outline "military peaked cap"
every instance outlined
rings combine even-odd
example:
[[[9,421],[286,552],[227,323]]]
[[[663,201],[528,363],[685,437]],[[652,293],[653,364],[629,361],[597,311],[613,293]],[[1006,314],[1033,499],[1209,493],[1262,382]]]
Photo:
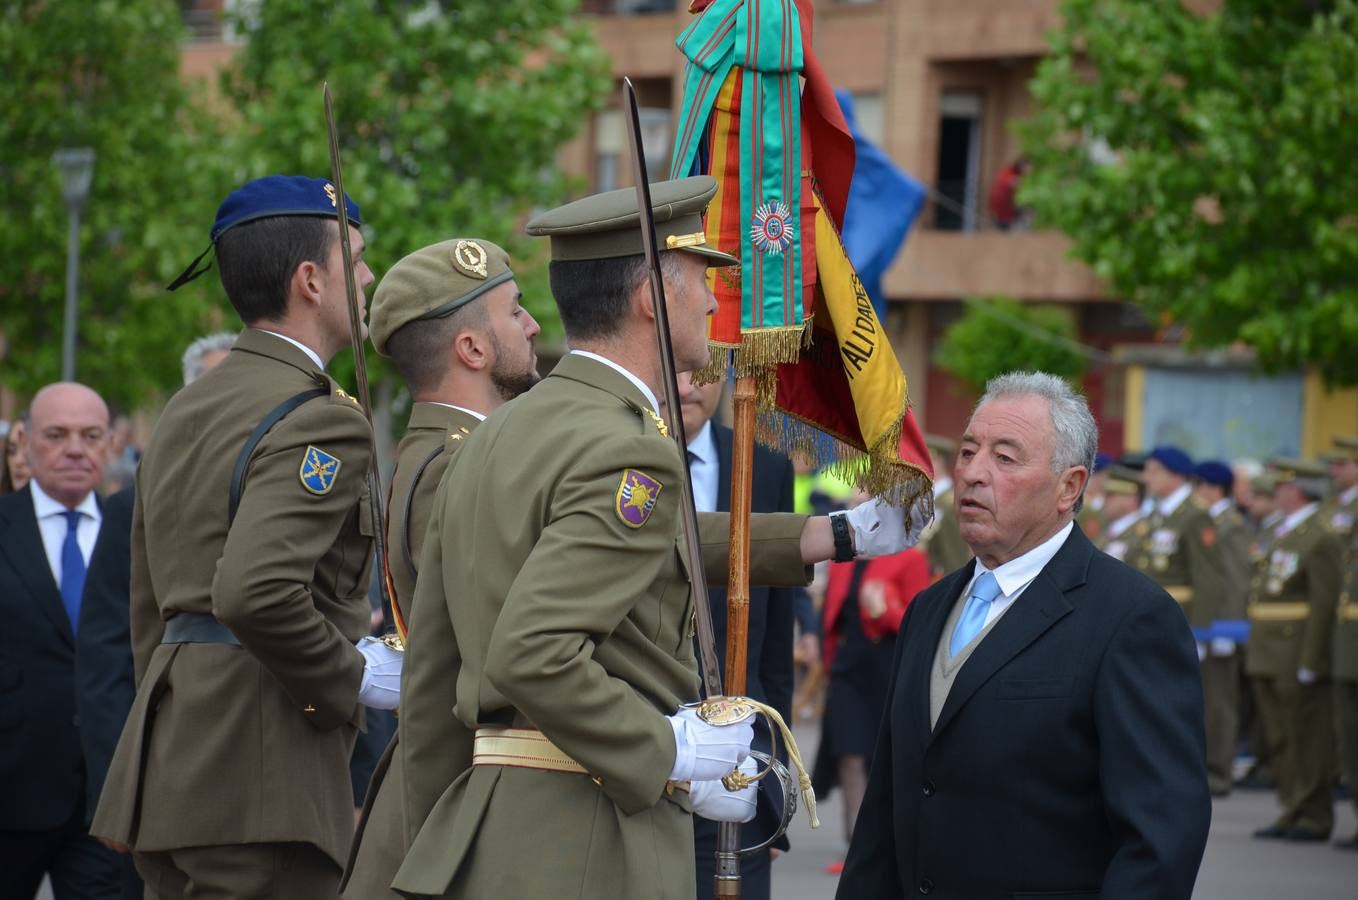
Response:
[[[644,254],[636,189],[628,188],[585,197],[534,217],[525,228],[529,235],[550,237],[553,261],[576,261],[617,258]],[[712,176],[695,176],[650,184],[656,243],[658,251],[680,250],[706,257],[710,266],[735,265],[738,259],[707,244],[702,215],[718,188]]]

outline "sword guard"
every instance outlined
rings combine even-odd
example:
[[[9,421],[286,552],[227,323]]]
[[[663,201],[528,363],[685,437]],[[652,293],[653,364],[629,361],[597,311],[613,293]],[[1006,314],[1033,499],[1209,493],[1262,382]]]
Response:
[[[704,722],[716,726],[732,725],[748,720],[760,712],[758,705],[750,699],[745,697],[717,696],[684,706],[696,709],[698,715]]]

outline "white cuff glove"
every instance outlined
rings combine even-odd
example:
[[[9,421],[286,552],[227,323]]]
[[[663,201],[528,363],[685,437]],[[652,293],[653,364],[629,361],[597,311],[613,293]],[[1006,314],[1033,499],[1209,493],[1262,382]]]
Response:
[[[692,781],[690,796],[692,801],[694,814],[713,821],[745,823],[751,821],[756,813],[758,783],[753,783],[738,792],[728,791],[720,780]],[[758,773],[758,762],[752,758],[747,758],[738,766],[741,772],[752,777]]]
[[[668,718],[674,733],[676,748],[676,760],[669,777],[672,781],[711,781],[719,779],[733,770],[748,757],[753,736],[752,719],[731,725],[717,726],[703,721],[694,708],[684,708]]]
[[[1309,685],[1315,683],[1318,677],[1316,673],[1302,666],[1297,673],[1297,678],[1298,682],[1304,685]]]
[[[1211,640],[1210,645],[1210,651],[1212,656],[1217,657],[1226,657],[1232,655],[1236,649],[1236,645],[1235,641],[1229,638],[1221,637],[1216,637]]]
[[[376,709],[397,709],[399,702],[403,654],[375,638],[367,637],[355,645],[365,661],[358,699],[361,704]]]
[[[849,510],[836,512],[830,515],[844,514],[853,532],[856,555],[860,558],[866,558],[895,555],[918,544],[922,533],[929,521],[925,516],[921,504],[913,504],[907,513],[906,509],[891,505],[879,498],[873,498]]]
[[[1200,663],[1206,658],[1208,649],[1206,644],[1200,641],[1196,643],[1197,656]]]

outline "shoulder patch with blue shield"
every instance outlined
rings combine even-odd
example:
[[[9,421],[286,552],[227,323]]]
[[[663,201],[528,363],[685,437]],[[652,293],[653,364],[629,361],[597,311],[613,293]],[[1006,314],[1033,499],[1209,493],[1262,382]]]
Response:
[[[299,470],[299,476],[302,486],[310,493],[320,496],[328,494],[332,489],[341,465],[340,459],[313,445],[308,445],[305,450],[303,460]]]

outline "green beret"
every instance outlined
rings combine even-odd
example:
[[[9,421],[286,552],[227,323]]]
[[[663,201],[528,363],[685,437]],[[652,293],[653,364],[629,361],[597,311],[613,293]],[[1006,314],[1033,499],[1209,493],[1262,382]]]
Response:
[[[527,223],[526,232],[534,236],[548,236],[551,240],[552,260],[575,261],[616,258],[644,254],[636,189],[628,188],[586,197],[540,214]],[[717,182],[710,176],[695,176],[681,179],[653,183],[650,187],[657,250],[681,250],[707,257],[709,266],[737,265],[738,259],[707,244],[702,215],[717,190]]]
[[[422,248],[401,259],[388,271],[375,291],[369,317],[369,330],[373,345],[379,354],[387,355],[386,344],[392,334],[411,321],[445,317],[490,290],[514,278],[508,254],[500,247],[487,241],[469,238],[448,240]]]

